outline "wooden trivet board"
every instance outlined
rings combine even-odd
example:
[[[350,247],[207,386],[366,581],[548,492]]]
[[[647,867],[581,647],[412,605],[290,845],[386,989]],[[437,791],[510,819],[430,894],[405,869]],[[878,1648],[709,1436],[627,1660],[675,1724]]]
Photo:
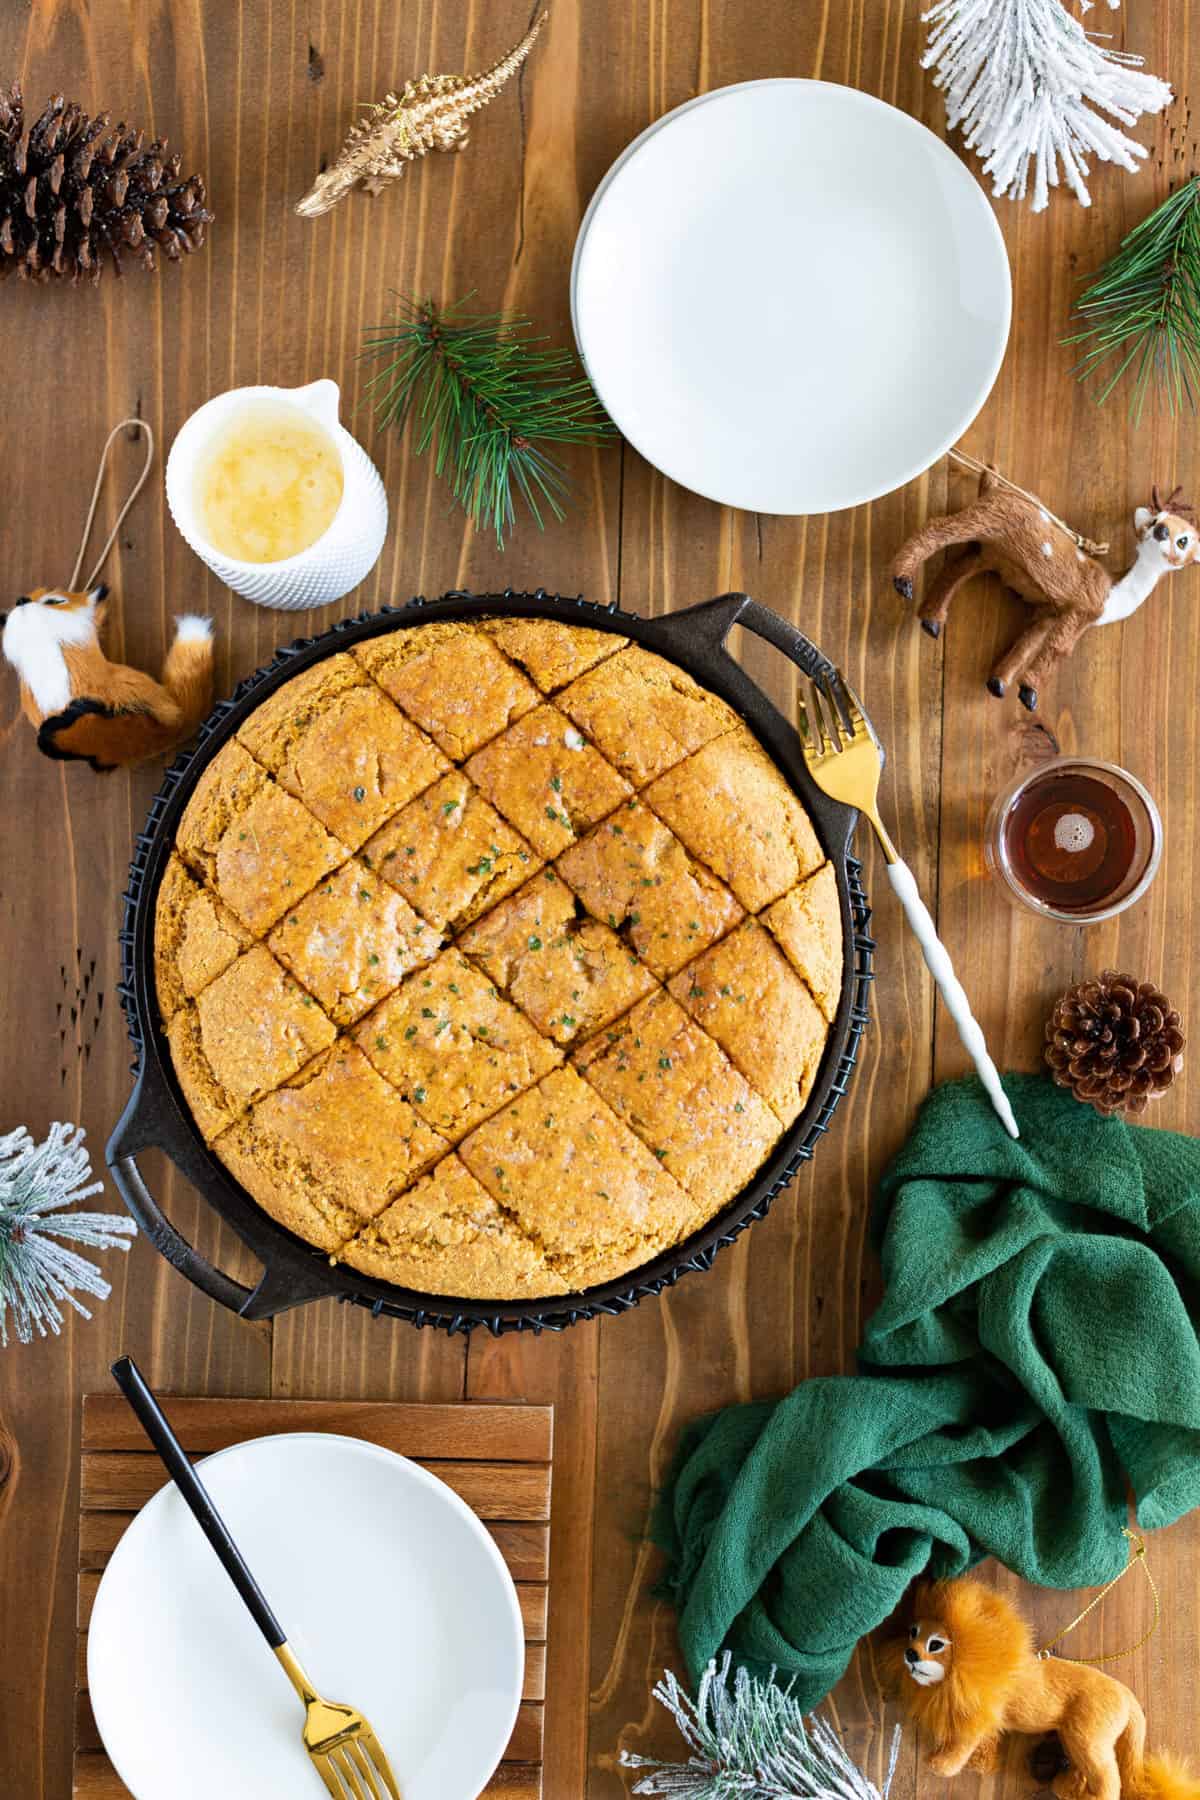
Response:
[[[170,1397],[166,1410],[188,1453],[199,1457],[247,1439],[287,1432],[328,1432],[357,1437],[408,1456],[440,1477],[472,1507],[491,1533],[516,1583],[527,1643],[524,1692],[516,1727],[499,1769],[485,1790],[486,1800],[540,1800],[554,1408],[546,1406],[465,1403],[456,1405],[184,1398]],[[102,1750],[87,1695],[86,1634],[101,1572],[134,1514],[169,1479],[121,1396],[86,1395],[83,1400],[73,1800],[131,1800]]]

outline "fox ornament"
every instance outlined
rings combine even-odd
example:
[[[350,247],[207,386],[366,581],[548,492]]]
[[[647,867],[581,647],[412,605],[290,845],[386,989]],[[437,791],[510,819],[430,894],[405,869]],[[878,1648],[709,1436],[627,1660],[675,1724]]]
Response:
[[[21,708],[36,730],[38,749],[53,759],[86,761],[98,772],[134,765],[171,749],[194,732],[212,706],[213,650],[211,622],[202,616],[180,616],[159,682],[135,668],[109,661],[102,647],[107,589],[103,584],[80,590],[40,588],[18,599],[12,611],[0,617],[2,654],[19,675]]]
[[[882,1673],[908,1713],[930,1738],[929,1772],[951,1778],[966,1769],[984,1774],[998,1766],[1000,1740],[1008,1732],[1040,1736],[1056,1731],[1069,1766],[1050,1782],[1058,1800],[1200,1800],[1200,1780],[1179,1757],[1146,1753],[1146,1720],[1139,1702],[1126,1686],[1096,1667],[1037,1653],[1027,1621],[1005,1598],[977,1580],[963,1578],[942,1582],[921,1582],[913,1589],[900,1635],[888,1638],[881,1647]]]

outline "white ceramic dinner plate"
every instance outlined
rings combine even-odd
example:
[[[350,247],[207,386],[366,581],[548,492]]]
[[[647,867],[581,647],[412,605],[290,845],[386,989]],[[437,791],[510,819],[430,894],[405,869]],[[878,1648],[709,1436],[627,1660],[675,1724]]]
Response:
[[[579,351],[602,401],[628,442],[666,475],[702,495],[743,509],[786,514],[823,513],[872,500],[922,473],[964,432],[985,400],[1003,360],[1012,308],[1007,253],[990,204],[974,177],[945,144],[908,114],[857,90],[819,81],[778,79],[749,82],[699,96],[659,120],[629,146],[600,183],[580,228],[572,273],[572,314]]]
[[[457,1495],[429,1473],[398,1455],[349,1437],[291,1433],[239,1444],[202,1462],[204,1481],[308,1673],[327,1697],[357,1706],[372,1723],[406,1800],[475,1800],[503,1754],[516,1718],[523,1678],[524,1640],[518,1601],[509,1573],[486,1530]],[[88,1683],[95,1718],[108,1755],[135,1800],[314,1800],[326,1793],[302,1746],[303,1708],[172,1483],[148,1503],[123,1536],[99,1584],[88,1639]]]

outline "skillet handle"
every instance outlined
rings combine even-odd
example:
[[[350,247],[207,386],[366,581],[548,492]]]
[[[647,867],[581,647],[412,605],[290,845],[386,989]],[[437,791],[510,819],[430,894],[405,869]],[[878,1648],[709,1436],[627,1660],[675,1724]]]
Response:
[[[137,1153],[160,1142],[157,1127],[161,1107],[172,1103],[160,1092],[148,1066],[144,1065],[128,1103],[106,1147],[106,1163],[127,1210],[155,1249],[173,1266],[213,1301],[249,1320],[262,1320],[331,1291],[317,1269],[310,1283],[293,1274],[277,1274],[268,1261],[256,1287],[245,1286],[211,1264],[179,1232],[166,1217],[144,1181],[137,1163]],[[183,1174],[191,1179],[191,1172],[182,1160],[177,1160]],[[249,1245],[256,1255],[262,1254],[254,1245]]]
[[[832,674],[833,665],[811,641],[793,625],[776,612],[745,595],[744,603],[731,623],[735,622],[776,647],[811,678]]]
[[[161,1255],[210,1298],[233,1312],[242,1313],[256,1290],[244,1286],[213,1266],[188,1243],[164,1215],[145,1184],[134,1155],[113,1156],[111,1144],[107,1158],[109,1171],[125,1205],[141,1232]]]

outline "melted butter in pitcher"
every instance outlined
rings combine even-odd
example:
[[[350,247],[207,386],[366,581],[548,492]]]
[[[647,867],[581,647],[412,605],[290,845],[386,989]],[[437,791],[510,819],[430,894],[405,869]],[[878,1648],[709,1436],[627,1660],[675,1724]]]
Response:
[[[331,524],[343,496],[342,458],[327,431],[296,408],[269,400],[249,401],[223,422],[200,460],[196,480],[196,505],[203,534],[216,551],[241,562],[276,563],[301,553],[317,541]]]

